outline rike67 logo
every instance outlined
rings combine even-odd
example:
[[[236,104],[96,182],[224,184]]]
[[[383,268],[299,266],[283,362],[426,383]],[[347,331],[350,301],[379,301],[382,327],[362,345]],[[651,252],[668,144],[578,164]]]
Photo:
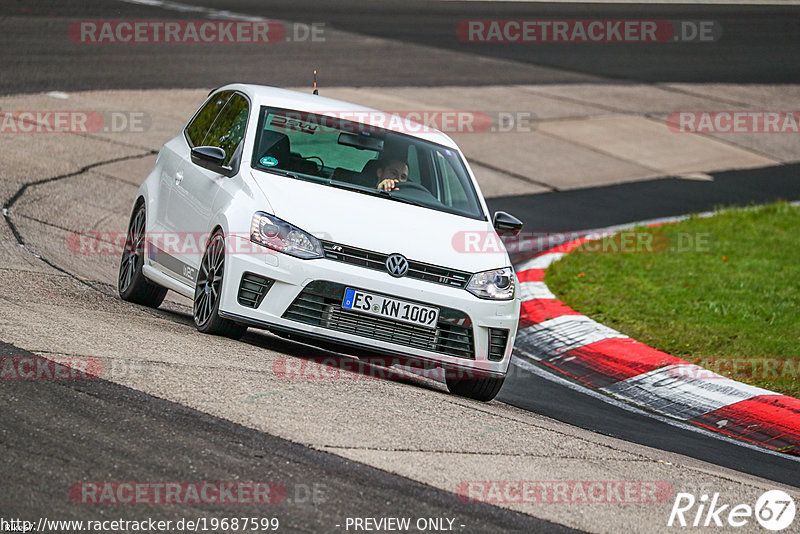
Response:
[[[796,512],[796,506],[792,497],[782,490],[770,490],[761,495],[756,501],[754,506],[747,504],[723,504],[720,500],[720,493],[715,493],[711,496],[704,494],[698,499],[691,493],[677,493],[668,521],[666,526],[693,527],[750,527],[743,530],[754,532],[753,519],[765,529],[772,531],[781,531],[792,525]]]

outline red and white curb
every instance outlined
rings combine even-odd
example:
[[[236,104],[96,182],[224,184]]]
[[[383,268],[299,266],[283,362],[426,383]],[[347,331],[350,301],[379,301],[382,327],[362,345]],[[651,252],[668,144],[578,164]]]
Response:
[[[800,456],[800,400],[732,380],[650,347],[574,311],[552,294],[544,282],[544,274],[547,267],[587,240],[582,238],[568,242],[515,266],[523,297],[519,328],[515,345],[516,353],[569,376],[586,385],[628,402],[661,414],[774,450]]]

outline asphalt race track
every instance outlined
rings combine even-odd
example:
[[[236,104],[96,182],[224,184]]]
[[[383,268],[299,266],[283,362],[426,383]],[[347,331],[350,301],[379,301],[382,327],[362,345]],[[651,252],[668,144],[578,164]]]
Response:
[[[52,1],[25,2],[9,0],[0,4],[0,18],[3,74],[0,84],[0,94],[53,90],[87,90],[125,88],[213,87],[236,81],[284,86],[311,85],[313,69],[318,68],[321,85],[401,86],[575,83],[584,81],[713,82],[786,84],[800,81],[800,71],[794,53],[800,40],[796,31],[796,8],[792,6],[677,6],[476,2],[375,1],[371,2],[347,0],[334,2],[233,0],[223,3],[226,11],[308,24],[323,23],[325,28],[396,41],[396,46],[370,42],[372,54],[363,54],[363,45],[351,42],[332,46],[321,43],[283,43],[279,46],[195,47],[172,47],[160,44],[148,45],[144,54],[139,46],[116,45],[98,48],[76,43],[63,43],[60,20],[145,20],[162,11],[137,3],[88,1],[77,4]],[[464,43],[455,38],[455,28],[461,19],[572,18],[710,20],[721,23],[725,38],[711,44],[671,43],[667,46],[652,43],[564,44],[537,44],[535,49],[508,43]],[[474,63],[468,59],[442,67],[441,57],[430,53],[430,48],[511,61],[501,67]],[[170,19],[198,19],[198,13],[171,9],[166,12]],[[10,17],[25,16],[27,23],[9,25]],[[216,6],[212,0],[197,0],[194,6]],[[33,41],[25,38],[34,28],[40,30]]]
[[[0,0],[0,95],[61,91],[211,88],[232,80],[281,86],[309,86],[313,69],[318,67],[320,86],[421,87],[533,84],[675,83],[800,84],[798,10],[794,5],[767,6],[554,4],[513,2],[343,1],[339,2],[231,0],[221,8],[212,0],[187,0],[185,4],[309,25],[323,23],[327,30],[348,36],[328,42],[251,46],[88,45],[64,41],[64,28],[71,20],[201,19],[208,13],[161,2],[88,0],[77,5],[55,1]],[[23,381],[0,381],[0,445],[4,490],[0,500],[1,516],[75,516],[73,506],[63,497],[75,480],[191,480],[200,472],[207,479],[286,480],[287,503],[273,514],[298,532],[341,531],[344,518],[372,516],[453,517],[469,532],[572,532],[554,521],[487,504],[465,503],[433,481],[404,476],[397,464],[379,470],[380,457],[367,464],[339,454],[344,445],[314,448],[273,434],[254,423],[252,427],[140,390],[100,379],[85,381],[39,381],[35,389]],[[718,206],[800,199],[799,163],[711,173],[714,181],[695,181],[666,176],[624,183],[489,198],[490,209],[510,211],[526,223],[526,229],[547,232],[579,231],[710,210]],[[512,406],[502,416],[512,420],[522,410],[546,427],[562,422],[598,435],[642,446],[720,466],[723,477],[754,476],[800,489],[798,461],[605,402],[542,371],[533,372],[516,366],[497,400]],[[492,18],[715,20],[722,26],[725,38],[715,43],[540,45],[535,49],[496,43],[463,43],[454,37],[459,20]],[[41,259],[62,273],[84,302],[113,300],[113,288],[81,271],[82,266],[42,252]],[[300,358],[327,353],[265,335],[249,334],[242,344]],[[171,508],[163,518],[264,513],[243,506],[200,509],[187,505]],[[192,318],[174,302],[158,312],[135,312],[184,331]],[[44,189],[21,187],[2,197],[4,208],[11,208],[26,195],[38,197]],[[33,356],[47,353],[44,346],[19,348],[0,341],[3,356]],[[436,386],[412,380],[407,386],[414,398],[440,394]],[[21,225],[9,220],[15,243],[30,240],[29,221]],[[135,160],[153,156],[140,145],[122,147],[120,154]],[[315,486],[325,489],[324,500],[305,498]],[[38,179],[66,178],[67,172],[43,172]],[[125,513],[124,506],[104,509],[109,517]],[[3,288],[0,297],[11,301],[10,289]],[[43,414],[42,405],[56,407]]]
[[[13,411],[4,415],[0,428],[5,446],[4,463],[22,466],[31,452],[51,459],[10,475],[3,484],[19,489],[13,498],[3,499],[3,516],[22,516],[42,510],[35,503],[42,500],[41,487],[29,483],[31,479],[67,481],[86,476],[101,478],[131,477],[135,480],[157,479],[186,480],[192,471],[200,471],[213,478],[235,477],[244,480],[270,480],[278,476],[301,482],[285,488],[288,506],[273,516],[297,531],[318,532],[332,528],[331,518],[380,516],[390,502],[398,514],[434,517],[455,517],[475,532],[574,532],[567,528],[493,506],[466,504],[454,495],[327,453],[317,451],[102,380],[87,380],[78,386],[68,381],[51,381],[35,391],[22,381],[7,386],[4,394],[14,399]],[[202,510],[188,505],[172,507],[165,519],[200,516],[211,513],[221,516],[257,515],[260,507],[256,504],[247,507],[224,505]],[[70,484],[54,483],[47,486],[51,518],[66,512],[61,502]],[[3,354],[14,357],[34,356],[4,343]],[[148,460],[128,467],[120,458],[140,456]],[[65,440],[64,436],[73,435],[80,425],[81,439]],[[108,513],[124,515],[124,507],[118,506]],[[147,442],[147,436],[162,436],[158,441]],[[39,408],[44,404],[53,407],[45,413]],[[361,498],[364,491],[370,492],[370,499]],[[100,449],[114,454],[97,454]],[[187,465],[183,458],[194,459]]]

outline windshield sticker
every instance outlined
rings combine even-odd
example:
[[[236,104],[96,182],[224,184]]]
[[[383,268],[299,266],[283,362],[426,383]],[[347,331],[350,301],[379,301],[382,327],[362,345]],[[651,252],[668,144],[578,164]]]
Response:
[[[455,153],[448,149],[445,149],[443,150],[446,155],[450,157],[455,157]]]
[[[318,125],[295,118],[279,115],[273,115],[270,121],[270,125],[276,127],[297,131],[309,134],[314,134],[318,127]]]
[[[260,164],[267,167],[273,167],[277,165],[278,165],[278,161],[276,158],[269,156],[265,156],[267,157],[262,157],[260,160]]]

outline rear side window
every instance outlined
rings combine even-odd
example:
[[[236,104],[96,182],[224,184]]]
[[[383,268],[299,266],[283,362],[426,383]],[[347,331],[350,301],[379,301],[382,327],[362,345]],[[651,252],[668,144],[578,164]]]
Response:
[[[218,115],[215,121],[206,134],[202,142],[202,146],[209,146],[220,147],[225,151],[226,155],[223,165],[229,165],[244,137],[249,113],[249,105],[247,99],[240,94],[236,93],[229,100],[227,104]]]
[[[217,117],[224,106],[228,101],[233,93],[232,91],[223,91],[212,96],[197,113],[189,124],[186,129],[186,137],[192,147],[201,146],[204,138]]]

